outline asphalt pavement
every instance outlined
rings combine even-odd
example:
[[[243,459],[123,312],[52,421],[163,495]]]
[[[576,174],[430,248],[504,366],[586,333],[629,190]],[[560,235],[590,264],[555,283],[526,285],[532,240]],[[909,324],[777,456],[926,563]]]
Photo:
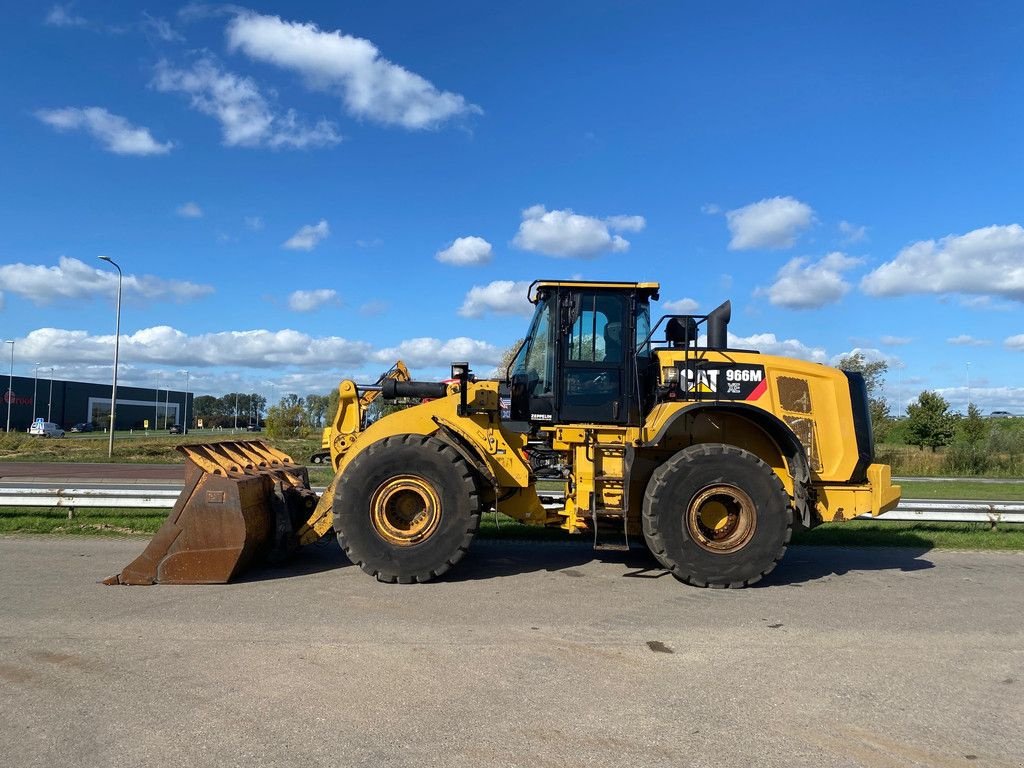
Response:
[[[67,462],[0,462],[0,480],[20,482],[37,481],[55,483],[59,481],[129,482],[138,483],[184,483],[185,464],[150,464]]]
[[[446,581],[410,586],[380,585],[347,563],[333,541],[308,547],[286,568],[259,570],[238,584],[200,587],[107,587],[96,582],[118,571],[143,548],[143,540],[0,537],[0,766],[473,766],[1021,766],[1024,759],[1024,555],[893,549],[793,548],[777,570],[758,587],[732,592],[686,588],[656,568],[643,551],[595,554],[583,545],[478,542]]]

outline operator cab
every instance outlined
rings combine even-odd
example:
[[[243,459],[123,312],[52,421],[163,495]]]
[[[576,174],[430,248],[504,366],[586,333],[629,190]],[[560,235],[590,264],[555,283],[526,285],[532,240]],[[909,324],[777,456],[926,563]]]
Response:
[[[641,421],[641,393],[647,392],[651,373],[650,324],[650,300],[657,299],[659,286],[655,283],[612,283],[569,281],[536,281],[530,286],[529,299],[537,307],[528,334],[509,368],[512,421],[529,421],[533,425],[576,423],[639,425]]]

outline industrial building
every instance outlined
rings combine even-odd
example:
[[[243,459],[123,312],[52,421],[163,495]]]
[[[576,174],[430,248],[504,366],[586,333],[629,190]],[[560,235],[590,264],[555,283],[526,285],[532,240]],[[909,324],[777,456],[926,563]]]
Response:
[[[11,431],[27,431],[33,421],[40,418],[57,424],[66,430],[79,423],[90,423],[97,429],[105,429],[109,424],[112,385],[45,378],[14,376],[0,381],[5,393],[0,410],[0,428],[6,427],[9,407]],[[187,396],[189,420],[193,421],[193,394],[173,390],[135,387],[119,385],[117,389],[116,416],[116,429],[166,429],[171,425],[182,424]]]

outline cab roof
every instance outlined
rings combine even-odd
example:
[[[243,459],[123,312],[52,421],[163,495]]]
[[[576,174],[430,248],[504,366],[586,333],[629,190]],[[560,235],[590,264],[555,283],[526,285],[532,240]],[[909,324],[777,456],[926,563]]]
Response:
[[[528,296],[531,303],[536,303],[538,299],[538,290],[545,288],[556,288],[560,287],[582,289],[630,290],[640,293],[656,300],[659,296],[660,284],[656,282],[624,282],[600,281],[551,280],[536,280],[529,285]]]

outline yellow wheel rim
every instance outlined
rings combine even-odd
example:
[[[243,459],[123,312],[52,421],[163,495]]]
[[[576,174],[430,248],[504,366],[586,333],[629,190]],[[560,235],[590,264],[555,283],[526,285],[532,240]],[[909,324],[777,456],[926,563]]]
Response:
[[[389,479],[380,485],[372,496],[370,506],[372,525],[379,536],[389,543],[399,546],[411,546],[425,541],[437,530],[441,516],[441,505],[439,497],[429,482],[415,475],[401,475]]]
[[[734,486],[722,484],[708,487],[693,497],[686,511],[685,524],[692,540],[705,550],[717,554],[727,554],[740,550],[749,543],[756,530],[756,508],[750,496],[743,490]]]

